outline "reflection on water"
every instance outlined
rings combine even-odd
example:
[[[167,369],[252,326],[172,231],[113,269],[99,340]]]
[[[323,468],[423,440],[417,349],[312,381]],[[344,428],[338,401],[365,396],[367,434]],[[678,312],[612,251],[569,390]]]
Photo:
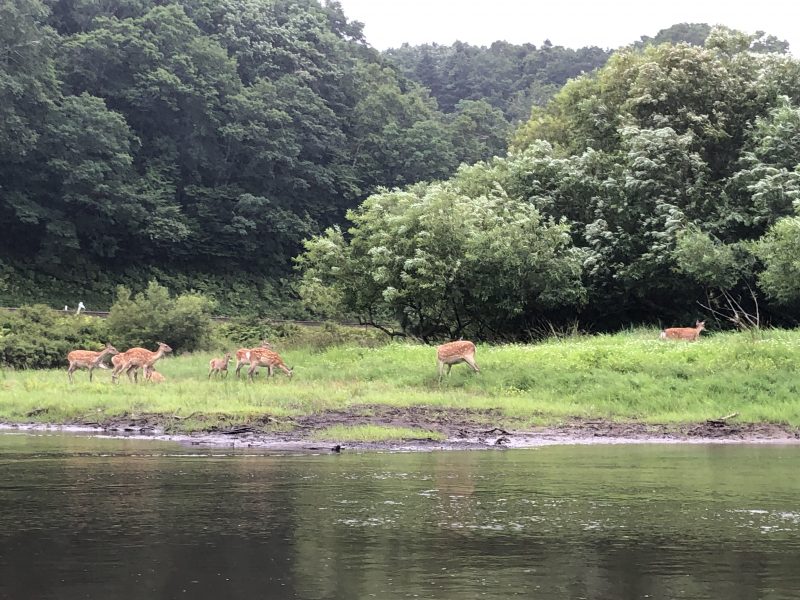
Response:
[[[162,443],[61,436],[0,435],[0,598],[325,598],[511,598],[796,598],[800,583],[800,446],[641,446],[551,447],[532,450],[422,454],[262,455],[200,450]]]

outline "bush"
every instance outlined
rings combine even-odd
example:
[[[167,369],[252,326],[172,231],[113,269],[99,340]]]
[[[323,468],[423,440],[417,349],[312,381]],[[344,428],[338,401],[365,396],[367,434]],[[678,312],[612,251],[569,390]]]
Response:
[[[310,348],[320,350],[339,345],[357,345],[365,347],[375,347],[388,343],[391,338],[376,329],[353,326],[346,326],[328,322],[318,326],[305,326],[294,323],[271,323],[267,321],[247,319],[236,319],[218,326],[217,335],[240,346],[253,347],[265,339],[279,347]]]
[[[171,346],[175,352],[182,352],[207,349],[211,346],[211,337],[213,329],[211,317],[215,302],[197,293],[184,293],[172,299],[166,288],[153,281],[148,286],[144,292],[133,296],[130,290],[123,286],[118,287],[116,302],[112,305],[108,320],[109,332],[114,343],[120,349],[138,346],[153,348],[159,342],[164,342]]]
[[[56,311],[44,305],[23,306],[18,312],[0,311],[0,365],[15,368],[58,368],[67,366],[66,354],[75,349],[101,350],[109,338],[107,325],[103,319]]]

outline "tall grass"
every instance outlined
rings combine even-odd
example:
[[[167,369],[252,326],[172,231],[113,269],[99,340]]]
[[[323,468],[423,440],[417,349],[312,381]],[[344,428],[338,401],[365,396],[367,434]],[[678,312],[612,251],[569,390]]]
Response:
[[[482,372],[476,375],[463,366],[455,366],[449,379],[438,385],[433,347],[398,343],[371,348],[348,345],[322,349],[298,348],[279,349],[288,365],[295,368],[293,380],[279,372],[268,380],[264,368],[253,384],[230,374],[227,379],[206,381],[209,354],[196,354],[161,360],[157,367],[167,378],[166,383],[132,385],[123,379],[119,385],[111,385],[109,372],[97,372],[91,385],[85,372],[77,372],[75,385],[68,384],[66,370],[0,371],[0,421],[65,423],[106,421],[121,416],[158,415],[165,425],[183,429],[200,429],[231,423],[260,423],[267,427],[291,428],[293,419],[326,411],[367,410],[374,405],[401,407],[422,406],[492,413],[484,419],[515,425],[550,424],[572,419],[603,419],[666,423],[697,422],[735,412],[745,422],[776,422],[800,426],[800,331],[769,330],[756,337],[746,334],[726,333],[703,337],[696,343],[660,341],[656,330],[634,330],[625,333],[564,338],[531,345],[478,346],[476,358]]]

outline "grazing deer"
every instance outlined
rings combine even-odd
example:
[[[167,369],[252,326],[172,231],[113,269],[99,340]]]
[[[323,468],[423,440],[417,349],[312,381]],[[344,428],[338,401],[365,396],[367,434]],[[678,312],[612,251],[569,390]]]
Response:
[[[240,348],[235,352],[236,360],[236,368],[235,372],[238,379],[240,375],[240,370],[245,364],[249,365],[250,363],[249,353],[254,350],[265,349],[273,349],[272,345],[267,340],[262,340],[260,346],[256,348]]]
[[[124,370],[128,376],[129,380],[136,382],[138,379],[137,373],[139,368],[145,370],[151,367],[161,358],[167,353],[172,352],[172,349],[166,344],[159,342],[157,351],[153,352],[146,349],[138,347],[130,349],[118,356],[122,357],[112,373],[112,381],[117,381],[120,372]],[[130,375],[133,371],[133,377]]]
[[[694,328],[689,327],[681,328],[672,328],[664,329],[660,334],[660,339],[673,339],[677,340],[680,339],[690,341],[696,341],[699,337],[701,331],[705,329],[705,322],[697,320]]]
[[[444,372],[444,367],[447,366],[447,375],[449,376],[452,365],[464,362],[468,364],[475,372],[481,372],[474,359],[476,348],[472,342],[460,340],[444,344],[437,347],[437,361],[439,376],[439,382],[441,382]]]
[[[69,363],[68,372],[69,383],[73,383],[73,372],[78,369],[89,369],[89,381],[92,381],[93,370],[96,368],[107,368],[103,363],[105,357],[110,355],[115,358],[119,353],[111,344],[107,344],[102,351],[98,352],[83,350],[74,350],[68,353],[67,358]]]
[[[250,363],[250,367],[247,375],[252,382],[253,376],[259,366],[265,366],[268,370],[268,377],[273,376],[273,369],[276,367],[283,371],[290,379],[293,374],[293,368],[288,368],[278,353],[262,347],[263,348],[252,349],[247,356]]]
[[[152,383],[163,383],[166,379],[162,373],[157,372],[153,366],[146,366],[144,369],[144,374],[145,380],[149,381]]]
[[[210,379],[212,374],[216,373],[216,374],[221,376],[223,371],[226,378],[228,374],[228,364],[231,359],[231,356],[229,352],[226,352],[223,358],[219,359],[211,359],[209,364],[210,369],[208,375],[208,379]]]

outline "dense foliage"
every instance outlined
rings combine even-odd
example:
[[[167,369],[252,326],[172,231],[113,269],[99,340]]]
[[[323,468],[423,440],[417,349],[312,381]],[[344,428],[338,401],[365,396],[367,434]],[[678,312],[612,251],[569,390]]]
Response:
[[[152,281],[145,291],[134,296],[124,287],[119,287],[117,299],[107,319],[55,310],[45,305],[26,306],[15,312],[0,309],[0,366],[16,368],[59,368],[67,366],[67,354],[74,349],[101,350],[107,341],[121,351],[136,346],[155,350],[157,343],[163,341],[169,344],[176,353],[206,349],[212,345],[213,325],[211,314],[214,304],[207,298],[197,293],[186,293],[172,298],[166,288]]]
[[[510,155],[462,170],[447,183],[376,195],[349,217],[353,224],[345,237],[335,229],[309,243],[300,263],[304,270],[304,293],[307,298],[327,297],[335,305],[367,315],[381,309],[416,333],[427,330],[405,320],[409,309],[397,299],[424,298],[423,305],[449,326],[437,330],[439,335],[525,336],[524,325],[541,318],[559,322],[565,313],[602,329],[632,322],[691,320],[700,300],[730,317],[730,305],[714,304],[721,298],[733,298],[742,309],[755,311],[754,301],[770,300],[765,317],[791,323],[800,315],[791,307],[800,297],[796,274],[797,224],[794,207],[800,197],[800,62],[783,53],[765,51],[763,35],[750,36],[718,27],[709,34],[704,47],[667,44],[620,51],[598,72],[572,80],[516,133]],[[548,246],[548,226],[517,236],[515,227],[526,227],[518,212],[524,209],[542,224],[551,223],[570,235],[551,256],[580,257],[580,264],[565,269],[542,262],[543,269],[520,261],[519,242]],[[470,220],[498,197],[489,220],[478,225],[475,236],[486,235],[479,248],[498,260],[484,264],[471,245],[457,241],[470,234]],[[561,316],[539,301],[539,289],[548,289],[552,277],[560,278],[553,305],[564,309]],[[486,281],[467,277],[461,291],[452,272],[467,272],[473,266]],[[481,313],[462,328],[454,314]],[[447,191],[451,196],[436,205],[432,200]],[[405,222],[421,206],[418,222]],[[498,297],[490,298],[484,290],[497,289]],[[425,201],[406,199],[416,194]]]
[[[429,90],[444,112],[456,111],[462,101],[483,101],[500,110],[508,121],[516,123],[527,120],[530,116],[531,107],[545,105],[567,81],[605,65],[612,52],[598,47],[566,48],[546,40],[540,47],[530,43],[517,45],[500,40],[486,47],[457,42],[451,45],[428,44],[413,46],[407,44],[385,51],[384,55],[397,65],[405,76],[419,83]],[[660,31],[654,36],[644,36],[632,45],[640,49],[650,45],[684,42],[702,46],[711,30],[709,25],[701,23],[680,23]],[[787,44],[772,36],[767,36],[759,32],[757,44],[759,48],[786,51]]]
[[[232,277],[255,304],[289,294],[277,281],[290,273],[291,260],[304,237],[341,220],[345,212],[378,186],[393,186],[449,176],[462,161],[473,162],[505,151],[508,126],[500,113],[482,101],[464,103],[452,115],[443,114],[425,89],[401,76],[364,42],[360,24],[347,21],[338,3],[321,4],[315,0],[126,0],[122,2],[54,0],[3,0],[0,4],[0,236],[0,267],[6,275],[6,298],[29,303],[23,291],[40,292],[42,280],[52,277],[46,299],[59,306],[77,288],[88,303],[107,307],[117,282],[140,286],[150,278],[173,277],[172,288],[182,289],[180,277],[207,282],[210,294]],[[240,312],[245,301],[219,298],[223,306]],[[262,289],[266,278],[279,290]]]
[[[23,308],[16,312],[0,311],[0,365],[15,368],[58,368],[67,366],[66,355],[72,350],[80,348],[100,351],[109,339],[107,324],[101,319],[68,313],[60,313],[44,305],[34,305]]]
[[[176,353],[210,348],[212,339],[212,322],[211,318],[215,303],[198,293],[184,293],[172,299],[166,288],[155,282],[151,282],[142,293],[134,295],[124,286],[119,287],[117,297],[108,316],[107,323],[110,338],[122,348],[139,347],[155,348],[159,342],[166,342]]]
[[[467,45],[404,47],[380,55],[365,42],[360,24],[348,21],[338,3],[300,0],[0,0],[0,303],[109,307],[119,283],[138,291],[155,279],[175,294],[196,290],[227,314],[356,316],[372,322],[389,322],[426,339],[472,335],[489,338],[524,337],[545,322],[561,325],[579,320],[603,330],[636,321],[692,319],[699,301],[721,310],[720,298],[761,304],[764,317],[793,324],[800,315],[796,255],[800,190],[800,63],[787,54],[787,43],[758,31],[754,36],[701,24],[679,24],[612,54],[597,48],[495,44],[486,49]],[[145,308],[123,293],[124,318],[146,324]],[[141,302],[178,303],[149,288]],[[159,332],[141,330],[130,343],[154,341]],[[193,347],[206,343],[185,331],[179,345]],[[290,259],[301,255],[302,280],[293,276]],[[508,123],[527,119],[512,135]],[[191,308],[207,315],[211,304]],[[306,306],[292,300],[301,292]]]
[[[577,50],[554,45],[548,39],[539,47],[533,44],[513,44],[500,40],[487,47],[476,46],[461,42],[450,45],[427,44],[418,46],[405,45],[383,52],[399,68],[403,74],[426,87],[437,101],[441,109],[447,112],[456,111],[462,101],[484,101],[502,112],[507,120],[517,122],[529,118],[531,106],[544,104],[570,79],[604,65],[612,52],[596,47],[584,47]]]
[[[483,337],[496,336],[530,327],[543,314],[559,314],[565,307],[580,307],[586,295],[580,280],[581,253],[572,248],[566,225],[542,218],[535,206],[524,200],[508,196],[502,188],[484,180],[480,168],[465,168],[456,179],[446,184],[418,185],[406,191],[387,192],[373,196],[349,216],[354,223],[348,242],[339,229],[330,229],[325,235],[307,242],[307,253],[298,260],[305,271],[302,292],[305,300],[318,309],[334,310],[340,304],[376,323],[382,320],[398,321],[403,330],[427,340],[439,337],[456,338],[466,331]]]

